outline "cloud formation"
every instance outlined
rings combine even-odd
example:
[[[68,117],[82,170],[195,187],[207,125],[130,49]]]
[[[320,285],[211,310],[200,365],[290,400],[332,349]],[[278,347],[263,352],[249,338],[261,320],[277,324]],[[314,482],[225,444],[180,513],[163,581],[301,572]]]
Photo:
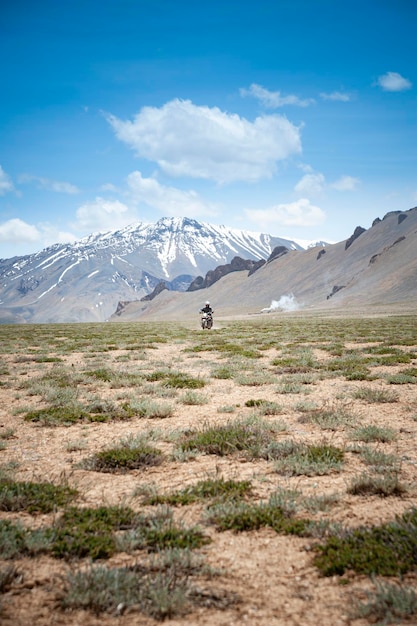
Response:
[[[79,189],[74,185],[68,182],[56,181],[50,179],[29,174],[22,174],[19,178],[19,183],[27,183],[36,182],[39,188],[46,190],[55,192],[59,193],[72,194],[70,195],[79,193]]]
[[[14,187],[11,179],[7,173],[3,170],[2,166],[0,166],[0,195],[5,195],[5,194],[14,190]]]
[[[30,224],[19,218],[14,218],[0,224],[0,242],[17,246],[24,244],[36,244],[37,249],[42,249],[50,245],[57,243],[66,243],[75,241],[76,237],[71,233],[58,230],[55,226],[48,223],[35,224]]]
[[[123,121],[112,115],[108,115],[107,119],[119,140],[123,141],[135,151],[137,156],[157,163],[163,172],[172,177],[189,177],[213,180],[220,184],[242,181],[252,182],[272,177],[276,169],[276,163],[301,152],[300,129],[280,115],[266,115],[258,117],[252,122],[238,115],[224,112],[217,107],[197,106],[190,101],[175,99],[158,108],[154,107],[143,107],[132,121]]]
[[[311,204],[309,200],[305,198],[301,198],[295,202],[286,204],[280,204],[266,209],[254,210],[246,209],[244,214],[251,220],[268,229],[272,226],[279,225],[277,226],[311,227],[321,224],[325,219],[325,212],[320,208]]]
[[[330,93],[326,93],[324,92],[320,93],[320,97],[324,100],[334,101],[347,102],[351,100],[351,95],[345,92],[335,91]]]
[[[214,206],[204,202],[198,194],[192,190],[185,191],[169,186],[165,186],[161,184],[154,178],[144,178],[139,170],[130,174],[127,179],[130,198],[135,205],[139,205],[143,203],[161,212],[163,215],[196,217],[204,215],[214,215],[216,211]]]
[[[252,83],[248,89],[240,88],[240,94],[242,97],[251,96],[255,98],[266,108],[277,108],[289,105],[305,107],[309,106],[316,101],[313,99],[301,99],[295,95],[282,96],[280,91],[270,91],[258,84]]]
[[[299,194],[304,196],[309,195],[317,195],[329,188],[339,191],[352,191],[356,189],[360,183],[360,179],[346,175],[342,176],[331,184],[327,183],[324,175],[319,172],[312,172],[308,166],[303,166],[307,172],[294,187],[294,191]]]
[[[88,202],[80,206],[76,212],[76,217],[77,221],[72,228],[86,232],[116,230],[127,226],[133,222],[137,221],[136,213],[123,203],[117,200],[108,200],[101,197],[97,197],[92,201]]]
[[[320,193],[323,189],[325,185],[325,178],[323,174],[319,173],[308,173],[310,174],[305,174],[295,186],[295,191],[302,195],[314,195]]]
[[[36,242],[41,238],[41,234],[37,227],[29,224],[18,218],[14,218],[0,224],[0,242],[9,243],[32,242]]]
[[[403,91],[411,89],[412,85],[411,81],[405,78],[400,74],[396,72],[387,72],[387,73],[378,77],[376,84],[381,87],[384,91],[397,92]]]
[[[357,188],[360,183],[359,179],[354,177],[345,175],[336,180],[331,186],[335,189],[339,191],[351,191]]]

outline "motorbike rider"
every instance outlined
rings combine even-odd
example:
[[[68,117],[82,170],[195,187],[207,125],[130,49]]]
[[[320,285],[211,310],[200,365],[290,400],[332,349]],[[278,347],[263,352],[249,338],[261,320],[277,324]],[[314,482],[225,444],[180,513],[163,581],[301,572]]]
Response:
[[[210,305],[210,302],[208,301],[206,301],[204,307],[200,309],[199,313],[208,313],[213,314],[213,310]]]

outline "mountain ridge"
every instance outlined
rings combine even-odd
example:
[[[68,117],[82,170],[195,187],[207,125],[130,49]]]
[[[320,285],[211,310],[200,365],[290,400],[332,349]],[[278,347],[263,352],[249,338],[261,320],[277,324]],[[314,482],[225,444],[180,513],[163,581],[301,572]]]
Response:
[[[276,245],[283,245],[291,249],[303,249],[294,241],[259,233],[217,226],[187,218],[162,218],[153,224],[136,223],[122,229],[103,233],[94,233],[72,244],[56,244],[31,255],[0,260],[0,322],[35,323],[105,321],[115,312],[119,301],[139,300],[153,291],[162,279],[172,288],[185,290],[196,276],[204,274],[218,265],[230,262],[233,257],[242,256],[255,260],[266,259]]]

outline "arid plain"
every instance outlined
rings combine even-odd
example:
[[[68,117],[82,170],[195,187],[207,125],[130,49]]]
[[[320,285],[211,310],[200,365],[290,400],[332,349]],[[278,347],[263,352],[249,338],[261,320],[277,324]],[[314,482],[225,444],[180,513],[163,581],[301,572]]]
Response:
[[[417,317],[392,311],[388,314],[316,315],[281,313],[215,320],[212,331],[202,331],[197,323],[167,324],[160,322],[0,326],[2,349],[0,399],[1,488],[0,503],[0,620],[3,625],[154,625],[165,619],[171,625],[329,626],[392,622],[417,623],[415,544],[397,547],[397,529],[415,530],[417,495]]]

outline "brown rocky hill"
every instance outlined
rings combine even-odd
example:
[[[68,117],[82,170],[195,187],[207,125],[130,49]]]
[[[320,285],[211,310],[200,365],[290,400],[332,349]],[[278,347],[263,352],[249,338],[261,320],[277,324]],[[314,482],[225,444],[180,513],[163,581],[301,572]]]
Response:
[[[402,307],[412,310],[417,304],[417,207],[404,212],[394,211],[374,220],[372,227],[366,230],[358,226],[349,239],[320,249],[294,250],[270,260],[252,274],[246,270],[227,274],[207,288],[185,293],[163,291],[150,302],[128,302],[111,317],[111,321],[179,319],[195,317],[202,302],[209,299],[217,315],[224,316],[259,313],[264,310],[282,310],[289,306],[294,309],[328,310],[361,308]]]

